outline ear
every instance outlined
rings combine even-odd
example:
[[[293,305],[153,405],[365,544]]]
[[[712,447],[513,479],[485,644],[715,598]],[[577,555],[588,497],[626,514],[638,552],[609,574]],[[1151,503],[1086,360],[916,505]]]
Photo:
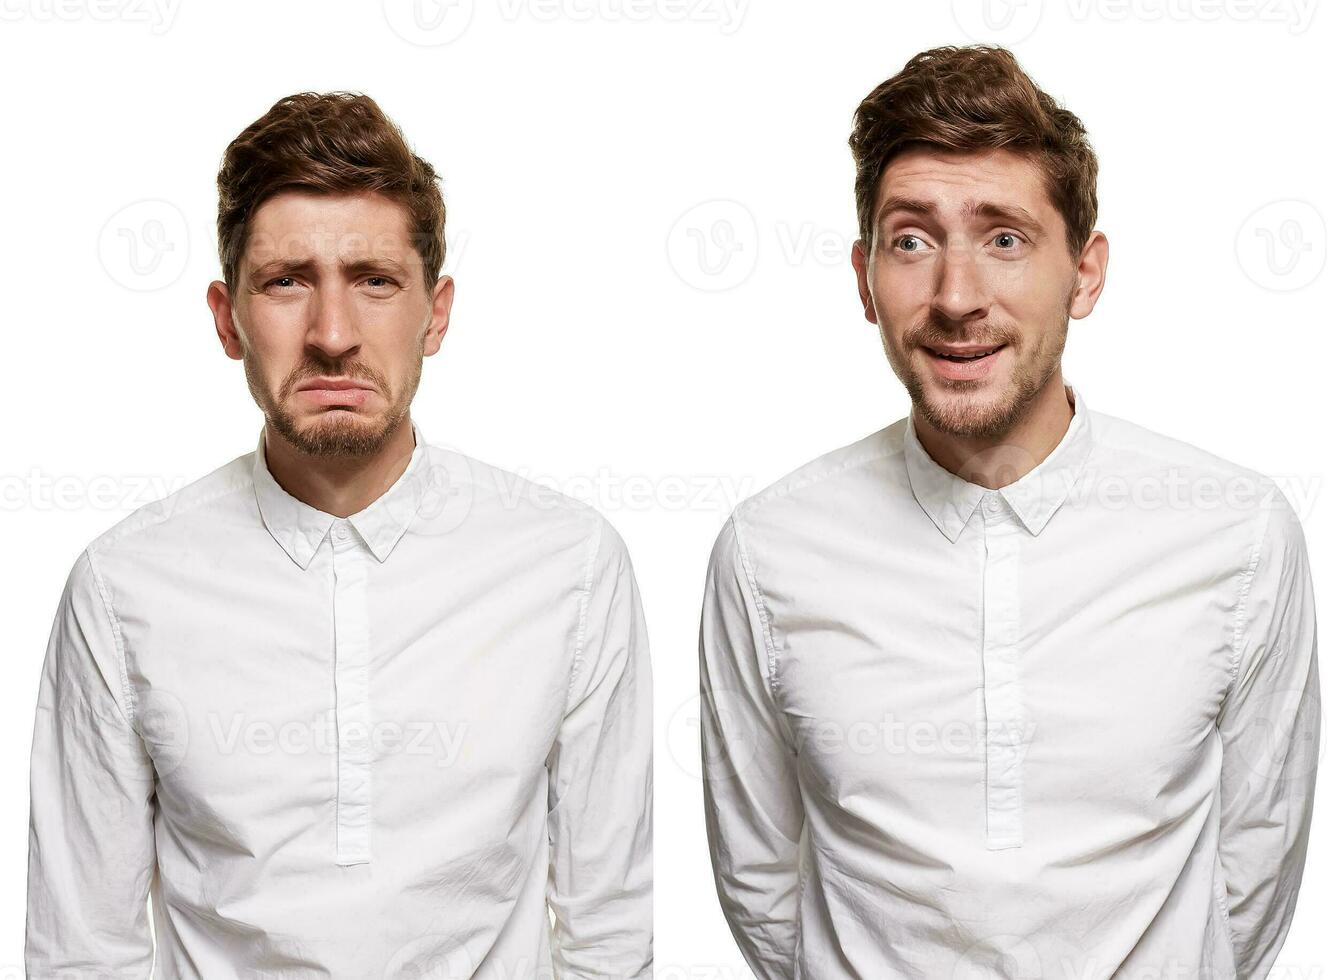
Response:
[[[233,310],[227,285],[218,279],[209,285],[207,293],[207,302],[212,313],[217,334],[227,356],[240,361],[243,357],[243,346],[234,322]]]
[[[437,352],[448,327],[454,295],[454,280],[449,276],[444,275],[439,277],[433,291],[430,321],[423,337],[423,352],[425,356],[431,356]]]
[[[853,243],[852,252],[852,264],[857,276],[859,296],[863,306],[866,319],[874,325],[878,323],[870,288],[869,275],[869,252],[863,240],[859,239]]]
[[[1093,230],[1080,255],[1077,267],[1077,283],[1070,298],[1069,315],[1075,319],[1081,319],[1091,313],[1104,286],[1109,249],[1106,237],[1100,230]]]

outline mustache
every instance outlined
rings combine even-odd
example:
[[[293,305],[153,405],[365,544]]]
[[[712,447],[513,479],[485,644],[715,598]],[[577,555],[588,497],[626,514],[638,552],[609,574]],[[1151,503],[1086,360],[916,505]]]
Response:
[[[1010,328],[995,325],[965,330],[956,326],[949,326],[928,321],[906,332],[903,339],[906,344],[913,347],[932,347],[950,344],[959,344],[976,346],[1015,344],[1019,335]]]
[[[323,376],[348,378],[358,381],[366,382],[379,391],[386,392],[387,387],[384,379],[366,366],[354,364],[337,365],[325,364],[306,364],[288,376],[282,386],[281,396],[285,397],[292,393],[299,384],[305,380]]]

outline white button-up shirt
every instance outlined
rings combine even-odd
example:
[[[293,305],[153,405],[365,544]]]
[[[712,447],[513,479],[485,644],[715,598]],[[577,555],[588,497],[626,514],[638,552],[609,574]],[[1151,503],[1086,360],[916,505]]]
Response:
[[[641,605],[626,548],[615,530],[590,507],[424,440],[414,425],[416,445],[407,469],[384,495],[344,520],[287,495],[266,467],[264,445],[118,523],[80,554],[66,583],[46,653],[33,741],[26,962],[29,977],[289,978],[638,978],[652,975],[651,677]]]
[[[1073,421],[1052,453],[1022,478],[996,491],[969,483],[934,462],[917,438],[912,415],[810,463],[735,508],[711,555],[701,630],[702,726],[708,828],[721,905],[745,957],[759,978],[970,980],[981,978],[1244,980],[1265,977],[1286,935],[1301,880],[1318,754],[1320,713],[1312,588],[1301,526],[1282,491],[1259,474],[1117,418],[1090,411],[1072,388]]]

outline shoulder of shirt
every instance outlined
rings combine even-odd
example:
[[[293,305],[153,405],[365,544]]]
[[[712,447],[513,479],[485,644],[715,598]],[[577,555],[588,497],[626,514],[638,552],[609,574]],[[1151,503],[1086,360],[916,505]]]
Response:
[[[769,503],[787,498],[795,498],[841,480],[853,478],[865,467],[897,457],[901,466],[903,441],[907,418],[904,417],[855,441],[827,452],[797,467],[757,492],[740,501],[733,511],[733,517],[739,521],[747,519]]]
[[[254,452],[250,451],[216,468],[212,471],[157,500],[141,505],[92,540],[86,550],[93,554],[111,549],[118,543],[139,533],[163,526],[213,505],[238,491],[252,491],[252,469]]]
[[[583,524],[587,534],[595,534],[602,541],[601,548],[625,547],[613,525],[594,505],[513,471],[446,447],[426,442],[430,462],[447,470],[449,480],[460,480],[465,482],[477,499],[496,504],[510,511],[555,523],[571,520]]]
[[[1302,539],[1302,528],[1298,515],[1285,493],[1271,477],[1256,469],[1221,456],[1178,438],[1166,435],[1137,423],[1089,408],[1093,439],[1093,455],[1105,473],[1121,472],[1132,473],[1181,469],[1189,479],[1217,481],[1226,486],[1238,481],[1255,488],[1259,506],[1244,506],[1255,534],[1261,537],[1262,528],[1286,539]]]

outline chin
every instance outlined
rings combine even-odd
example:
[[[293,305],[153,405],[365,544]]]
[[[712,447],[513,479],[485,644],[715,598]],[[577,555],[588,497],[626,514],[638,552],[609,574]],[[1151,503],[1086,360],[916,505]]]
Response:
[[[368,456],[380,451],[394,427],[391,417],[386,413],[339,407],[322,409],[300,418],[285,412],[270,419],[275,429],[302,452],[315,456]]]
[[[333,407],[322,409],[307,416],[304,421],[304,428],[310,432],[329,432],[334,430],[357,431],[366,431],[386,428],[387,424],[385,413],[378,411],[367,411],[362,408]]]
[[[937,429],[954,436],[973,438],[995,438],[1008,431],[1017,417],[1018,401],[1010,383],[983,381],[970,386],[963,382],[950,382],[941,386],[926,385],[921,398],[914,400],[922,417]]]

